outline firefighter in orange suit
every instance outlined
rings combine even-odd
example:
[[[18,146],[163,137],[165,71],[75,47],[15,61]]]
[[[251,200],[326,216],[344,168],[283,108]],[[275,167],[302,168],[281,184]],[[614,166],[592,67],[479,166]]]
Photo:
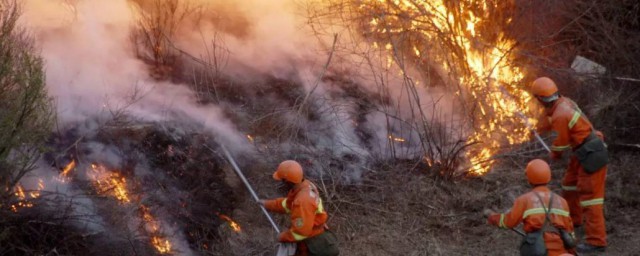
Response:
[[[600,140],[603,145],[604,136],[600,132],[595,130],[590,122],[574,101],[559,94],[558,89],[554,81],[547,77],[541,77],[532,82],[532,93],[545,108],[545,116],[539,120],[538,131],[543,132],[551,130],[556,132],[557,136],[552,145],[550,154],[551,159],[560,159],[565,150],[570,149],[574,151],[562,181],[563,197],[568,201],[571,215],[574,225],[579,226],[583,224],[583,215],[586,242],[578,245],[578,252],[585,252],[604,251],[607,245],[604,213],[603,208],[607,168],[606,164],[590,173],[586,171],[585,166],[578,160],[577,153],[581,146],[594,140]]]
[[[274,179],[282,182],[282,185],[288,192],[287,196],[270,200],[259,200],[259,203],[263,205],[267,210],[279,213],[285,213],[290,215],[291,224],[290,228],[280,233],[278,238],[280,242],[290,242],[297,243],[297,250],[295,255],[312,255],[316,254],[327,255],[338,255],[338,251],[335,236],[326,229],[326,223],[328,216],[323,206],[319,192],[315,184],[308,180],[304,179],[302,167],[298,162],[292,160],[282,161],[273,175]]]
[[[562,197],[552,192],[546,185],[551,179],[551,173],[549,165],[545,161],[536,159],[529,162],[525,171],[528,181],[533,187],[531,191],[521,196],[516,199],[513,206],[509,212],[500,214],[492,213],[488,218],[488,223],[503,228],[513,228],[523,222],[524,226],[523,228],[526,233],[530,233],[542,229],[546,220],[550,227],[555,227],[545,229],[543,236],[547,251],[549,256],[558,256],[568,252],[561,237],[560,230],[573,237],[573,224],[570,217],[568,204]],[[547,211],[549,219],[545,220]],[[553,194],[553,202],[550,201]]]

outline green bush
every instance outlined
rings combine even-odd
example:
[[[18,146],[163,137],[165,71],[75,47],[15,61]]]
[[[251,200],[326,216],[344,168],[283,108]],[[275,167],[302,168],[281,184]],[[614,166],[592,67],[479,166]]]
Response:
[[[45,143],[50,134],[55,118],[52,101],[48,95],[45,86],[45,75],[43,59],[35,52],[34,39],[23,29],[17,26],[17,21],[21,13],[19,4],[15,1],[9,0],[0,0],[0,187],[2,198],[6,199],[11,193],[12,189],[23,176],[35,167],[35,163],[44,149]]]

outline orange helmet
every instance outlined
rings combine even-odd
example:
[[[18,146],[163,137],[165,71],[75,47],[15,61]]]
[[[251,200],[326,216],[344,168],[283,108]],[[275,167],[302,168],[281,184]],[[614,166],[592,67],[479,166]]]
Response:
[[[551,179],[551,173],[549,165],[543,160],[539,159],[534,159],[527,164],[525,172],[528,180],[530,184],[535,185],[543,185],[549,183]]]
[[[277,169],[273,174],[273,178],[278,181],[283,180],[296,184],[301,183],[303,179],[303,171],[301,166],[298,162],[291,160],[287,160],[280,163]]]
[[[550,102],[558,98],[557,93],[558,93],[558,89],[554,81],[547,77],[540,77],[535,80],[532,84],[532,92],[534,96],[535,96],[544,102]]]

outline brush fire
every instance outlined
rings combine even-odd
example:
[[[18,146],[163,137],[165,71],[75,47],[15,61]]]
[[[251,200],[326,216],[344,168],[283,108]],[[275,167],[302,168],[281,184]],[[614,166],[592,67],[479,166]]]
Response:
[[[506,145],[518,144],[529,140],[529,125],[536,124],[534,119],[524,120],[517,115],[518,112],[531,113],[527,103],[531,97],[522,85],[523,71],[514,64],[511,52],[517,44],[500,31],[494,31],[501,25],[508,25],[510,18],[504,21],[496,20],[492,13],[506,12],[510,5],[501,1],[459,1],[452,3],[441,1],[423,1],[407,0],[399,1],[372,0],[361,1],[360,12],[364,14],[373,14],[366,27],[369,36],[375,39],[408,37],[413,38],[396,47],[390,43],[385,44],[391,62],[399,47],[404,47],[418,61],[435,59],[459,86],[456,93],[462,97],[477,112],[471,113],[473,120],[473,129],[467,140],[479,143],[466,153],[471,165],[471,174],[482,175],[487,172],[495,161],[491,158]],[[374,47],[380,44],[374,41]],[[434,49],[429,47],[441,45]]]
[[[400,169],[407,163],[421,175],[428,171],[444,179],[487,175],[498,162],[500,154],[531,141],[530,131],[536,125],[534,105],[524,84],[531,74],[518,56],[519,46],[507,29],[512,23],[516,1],[480,0],[447,1],[443,0],[309,0],[305,11],[297,1],[113,0],[47,1],[25,0],[23,17],[16,23],[33,32],[34,43],[45,64],[46,87],[60,119],[45,144],[54,150],[39,152],[33,174],[16,180],[4,191],[11,200],[0,206],[13,216],[26,215],[42,206],[64,210],[71,223],[60,224],[92,243],[127,245],[112,255],[147,254],[192,255],[218,253],[228,244],[243,244],[256,226],[244,215],[260,208],[243,209],[247,193],[230,170],[248,169],[248,178],[239,179],[264,186],[251,195],[260,203],[268,188],[263,181],[272,181],[273,163],[295,157],[318,183],[326,211],[378,209],[335,195],[345,187],[363,194],[387,185],[385,178],[375,179],[366,175],[383,175],[379,168]],[[453,222],[475,221],[454,213],[439,212],[439,206],[429,206],[427,212],[450,217]],[[239,253],[249,254],[272,249],[260,246]],[[429,192],[439,186],[420,187],[415,191]],[[381,193],[385,202],[394,201],[391,194]],[[341,24],[321,21],[324,14]],[[350,218],[347,211],[343,216],[328,219],[332,221]],[[49,194],[55,203],[41,203]],[[411,210],[413,203],[397,202]],[[381,217],[392,211],[380,210]],[[307,10],[309,17],[298,17]],[[237,155],[238,163],[228,159]]]
[[[88,173],[88,175],[94,182],[95,188],[98,194],[104,195],[108,195],[117,199],[120,203],[125,204],[132,203],[130,193],[127,187],[127,179],[116,171],[111,171],[105,165],[95,164],[91,164],[91,169]],[[171,253],[172,243],[164,235],[159,221],[152,215],[148,207],[142,204],[136,203],[139,204],[139,210],[141,218],[144,223],[144,228],[151,238],[151,243],[158,253],[163,254]]]

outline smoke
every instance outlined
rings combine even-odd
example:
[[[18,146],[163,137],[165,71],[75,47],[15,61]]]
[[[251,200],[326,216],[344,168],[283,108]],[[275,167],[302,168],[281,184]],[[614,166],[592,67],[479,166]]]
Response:
[[[454,116],[453,108],[441,103],[454,104],[447,92],[417,86],[415,97],[406,92],[400,68],[387,66],[389,56],[379,54],[380,50],[366,47],[346,34],[339,36],[334,46],[332,34],[319,34],[308,27],[299,0],[272,0],[220,1],[182,0],[167,36],[171,39],[170,49],[157,49],[163,51],[174,50],[216,64],[215,70],[238,84],[231,88],[250,100],[255,108],[288,109],[278,117],[285,121],[283,129],[290,125],[305,135],[303,139],[288,141],[266,140],[276,145],[269,149],[284,157],[294,155],[311,160],[306,166],[312,175],[321,175],[325,170],[338,169],[345,180],[357,182],[366,166],[381,158],[398,157],[412,158],[418,156],[421,148],[418,143],[409,143],[421,139],[413,126],[401,119],[407,117],[414,122],[415,106],[427,113],[435,113],[436,109],[445,109],[444,113],[431,116],[430,122],[442,116]],[[143,123],[173,123],[186,130],[197,130],[211,135],[237,153],[258,151],[245,137],[248,125],[238,120],[263,118],[248,112],[244,105],[233,102],[202,103],[196,90],[178,80],[155,80],[150,64],[138,57],[132,37],[143,15],[157,11],[156,0],[25,0],[21,23],[33,32],[46,64],[47,88],[56,103],[60,127],[78,130],[79,134],[91,140],[108,121],[122,115]],[[89,151],[78,168],[88,169],[91,161],[116,167],[125,165],[122,152],[113,146],[88,140],[83,147]],[[161,221],[173,236],[175,245],[188,254],[190,248],[179,228],[170,224],[172,217],[161,215]],[[302,88],[258,88],[265,78],[287,81]],[[97,207],[89,199],[80,203],[86,213],[95,214]],[[135,169],[134,175],[142,177],[153,174],[144,163]],[[75,189],[66,184],[58,184],[61,193],[71,195]],[[299,103],[308,97],[304,110],[291,107],[292,102]],[[181,76],[195,70],[185,61]],[[350,49],[369,48],[362,54],[353,54]],[[41,168],[36,174],[40,177],[52,176]],[[323,161],[327,155],[341,166]],[[328,30],[341,31],[345,29],[329,25]],[[259,92],[272,89],[277,92],[272,94]],[[407,143],[394,141],[395,137],[405,139]],[[79,176],[80,181],[89,182],[90,178]],[[324,65],[332,56],[329,69]]]
[[[210,132],[233,145],[242,145],[243,137],[223,115],[218,107],[210,105],[206,106],[198,105],[193,92],[186,87],[165,82],[157,82],[150,79],[146,65],[135,57],[130,38],[131,30],[135,22],[130,3],[124,0],[77,1],[73,6],[66,1],[46,1],[30,0],[25,2],[25,11],[22,18],[25,25],[35,33],[36,39],[42,50],[42,55],[46,62],[47,84],[50,95],[54,98],[57,105],[60,124],[72,124],[96,117],[108,117],[116,112],[123,111],[143,121],[178,121],[195,123],[205,128],[205,132]]]

